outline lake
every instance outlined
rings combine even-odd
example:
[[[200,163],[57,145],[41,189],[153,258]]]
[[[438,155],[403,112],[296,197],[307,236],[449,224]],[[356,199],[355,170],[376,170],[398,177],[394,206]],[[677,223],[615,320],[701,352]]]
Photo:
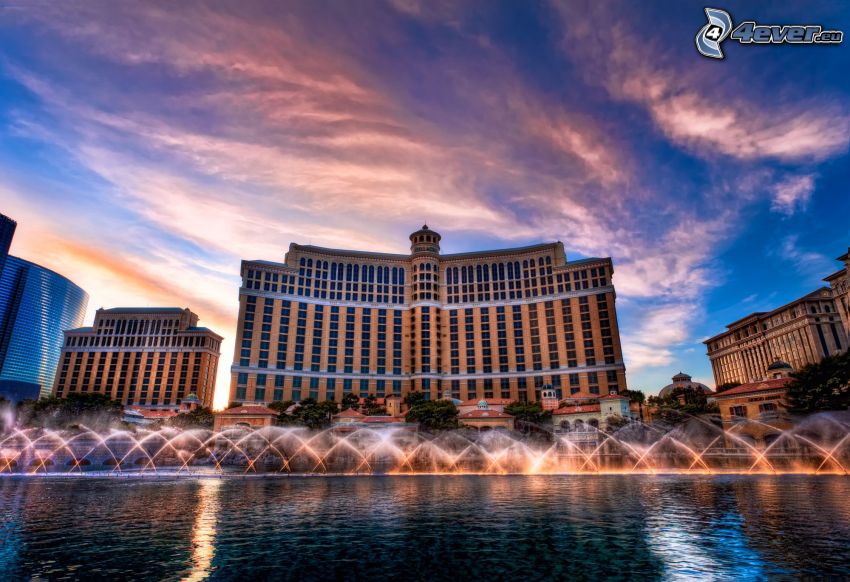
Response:
[[[250,579],[315,580],[421,580],[670,579],[758,580],[769,577],[848,576],[850,563],[850,478],[838,476],[583,475],[579,476],[471,476],[175,477],[7,476],[0,478],[0,571],[5,579],[48,579],[223,580]]]

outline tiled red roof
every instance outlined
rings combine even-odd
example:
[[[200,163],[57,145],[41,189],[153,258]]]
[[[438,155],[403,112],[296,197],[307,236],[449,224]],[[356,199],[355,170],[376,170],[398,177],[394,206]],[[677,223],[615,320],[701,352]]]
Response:
[[[459,419],[491,418],[512,418],[512,415],[494,410],[490,409],[478,409],[463,414],[459,416]]]
[[[567,415],[574,414],[591,413],[600,412],[600,407],[597,403],[596,405],[587,405],[569,406],[560,408],[554,411],[552,415]]]
[[[377,424],[386,423],[401,423],[405,422],[405,417],[381,416],[366,416],[360,420],[364,423],[373,423]]]
[[[146,419],[169,418],[177,415],[178,412],[170,410],[153,410],[135,406],[127,407],[129,412],[134,412]]]
[[[472,398],[474,399],[469,399],[461,403],[460,406],[474,406],[483,400],[487,402],[488,406],[492,406],[499,405],[505,406],[510,404],[514,401],[510,399],[498,398],[483,399],[479,398]]]
[[[385,398],[375,398],[374,402],[379,405],[383,405],[385,402]],[[368,400],[364,397],[360,397],[359,404],[365,404]]]
[[[620,394],[613,394],[609,393],[609,394],[599,397],[600,401],[602,399],[618,399],[622,400],[623,399],[627,399],[627,397],[619,395]]]
[[[790,378],[778,378],[744,384],[719,393],[715,394],[715,398],[722,399],[731,396],[736,396],[744,394],[782,389],[793,380]]]
[[[277,416],[278,412],[264,406],[258,405],[246,405],[227,409],[217,412],[216,414],[229,416],[234,415],[270,415]]]
[[[361,413],[353,409],[349,408],[333,416],[336,418],[360,418],[366,416]]]

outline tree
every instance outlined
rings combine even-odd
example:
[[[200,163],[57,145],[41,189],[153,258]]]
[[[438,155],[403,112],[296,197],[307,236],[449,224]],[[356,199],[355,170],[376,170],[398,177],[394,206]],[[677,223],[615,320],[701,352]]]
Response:
[[[639,390],[622,390],[619,395],[629,398],[629,402],[634,402],[642,405],[646,402],[646,397],[643,391]]]
[[[295,411],[294,415],[299,419],[300,423],[312,429],[320,429],[329,425],[331,421],[332,415],[338,413],[338,406],[336,402],[332,401],[325,401],[320,403],[313,399],[308,399],[301,402],[301,406]]]
[[[179,414],[169,419],[166,424],[169,426],[185,429],[198,428],[213,428],[214,416],[212,408],[199,407],[194,410]]]
[[[292,400],[287,400],[285,401],[276,401],[269,404],[268,407],[272,410],[276,411],[280,414],[285,414],[290,407],[296,403]]]
[[[844,410],[850,407],[850,351],[844,353],[826,357],[818,363],[807,365],[791,375],[792,380],[787,387],[787,396],[790,410],[799,413],[808,413],[823,410]]]
[[[414,391],[416,392],[411,392],[406,395],[403,400],[404,404],[410,408],[426,401],[423,393],[418,391]]]
[[[341,407],[342,410],[350,409],[359,410],[359,396],[353,393],[348,393],[343,396]]]
[[[387,409],[382,405],[378,404],[377,397],[373,395],[368,395],[365,399],[360,411],[367,416],[387,416]]]
[[[120,402],[112,400],[108,395],[97,393],[71,393],[65,398],[52,397],[33,401],[23,401],[19,403],[17,411],[20,423],[24,426],[40,427],[60,429],[70,428],[82,424],[95,428],[106,428],[117,424],[121,421],[123,413],[123,406]]]
[[[741,385],[741,382],[728,382],[720,385],[716,387],[716,393],[721,393]]]
[[[412,423],[419,423],[422,428],[429,430],[444,430],[453,429],[458,427],[458,410],[452,402],[445,400],[438,400],[436,401],[422,401],[412,406],[406,415],[406,421]]]
[[[320,429],[329,425],[333,415],[337,413],[339,408],[336,402],[330,401],[318,402],[311,397],[301,401],[291,414],[287,414],[286,410],[292,406],[292,402],[288,402],[279,403],[275,409],[281,409],[277,419],[277,424],[286,426],[291,425],[303,426],[313,429]],[[287,405],[284,409],[283,405]]]
[[[551,411],[543,411],[539,402],[525,402],[517,401],[511,403],[504,408],[504,412],[513,416],[519,422],[536,425],[547,423],[551,418]]]
[[[608,416],[605,420],[605,424],[608,431],[615,431],[629,424],[629,419],[619,415]]]

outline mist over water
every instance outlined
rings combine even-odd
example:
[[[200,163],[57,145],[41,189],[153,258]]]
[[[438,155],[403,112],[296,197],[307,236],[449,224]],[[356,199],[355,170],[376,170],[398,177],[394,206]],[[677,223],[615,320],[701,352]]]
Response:
[[[768,577],[845,576],[850,569],[850,480],[836,476],[660,476],[634,475],[530,476],[456,476],[283,477],[275,479],[159,478],[154,479],[11,477],[0,480],[0,569],[6,578],[131,578],[139,580],[332,579],[449,580],[484,578],[538,580],[555,578],[756,580]]]

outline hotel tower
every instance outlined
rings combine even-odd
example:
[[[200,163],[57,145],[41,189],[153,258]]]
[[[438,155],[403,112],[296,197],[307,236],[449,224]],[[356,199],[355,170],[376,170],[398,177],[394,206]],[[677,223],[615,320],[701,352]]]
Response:
[[[187,308],[98,308],[92,326],[66,330],[54,388],[54,395],[61,398],[75,392],[104,394],[124,404],[153,408],[175,408],[188,396],[195,394],[202,406],[212,407],[222,337],[206,327],[198,327],[199,316]]]
[[[562,398],[593,398],[627,387],[618,330],[611,258],[592,258],[567,262],[562,242],[498,250],[448,254],[440,253],[440,235],[426,226],[412,234],[410,255],[335,249],[291,244],[283,262],[242,261],[239,318],[229,400],[257,403],[308,398],[341,400],[346,393],[380,396],[420,391],[429,399],[507,398],[514,400],[537,400],[542,386],[551,384]]]

